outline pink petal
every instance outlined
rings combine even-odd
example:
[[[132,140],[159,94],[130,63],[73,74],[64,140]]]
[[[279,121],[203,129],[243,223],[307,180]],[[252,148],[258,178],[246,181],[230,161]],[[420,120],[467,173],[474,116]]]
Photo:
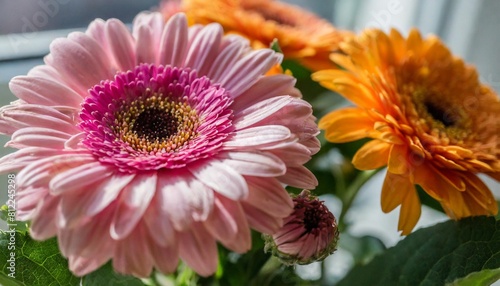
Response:
[[[28,127],[20,129],[13,133],[11,137],[13,141],[23,141],[19,138],[23,137],[28,136],[43,136],[57,138],[65,140],[71,136],[70,134],[54,129],[50,128],[40,127]]]
[[[220,161],[211,160],[211,161],[196,166],[188,166],[189,171],[199,180],[218,193],[232,200],[239,200],[245,198],[248,194],[248,187],[246,181],[237,171]]]
[[[25,127],[27,128],[20,129],[14,132],[10,141],[5,145],[8,146],[20,148],[31,147],[36,147],[56,149],[61,149],[64,147],[64,143],[70,136],[69,134],[55,130],[42,127]]]
[[[86,215],[92,216],[98,213],[113,201],[115,200],[118,195],[136,176],[135,174],[126,174],[116,173],[108,179],[103,182],[95,188],[100,191],[95,193],[96,196],[88,203],[88,207],[86,211]]]
[[[107,79],[110,75],[106,72],[110,69],[103,63],[99,62],[95,55],[93,55],[78,43],[69,39],[63,38],[59,38],[51,42],[50,49],[53,62],[49,64],[52,65],[59,73],[64,74],[71,83],[73,88],[80,94],[85,94],[87,90],[102,80]]]
[[[188,29],[186,17],[180,14],[176,14],[168,21],[163,31],[159,52],[159,63],[163,65],[170,65],[180,67],[184,66],[184,62],[185,58],[188,48]]]
[[[70,271],[75,275],[80,277],[88,274],[96,270],[106,263],[111,257],[108,252],[110,250],[104,249],[108,251],[105,251],[99,252],[99,255],[90,257],[72,256],[68,257],[68,262]]]
[[[130,236],[122,240],[117,241],[116,249],[114,254],[113,263],[114,269],[119,273],[137,276],[138,277],[149,277],[153,267],[153,259],[148,246],[149,239],[145,228],[142,223],[139,223],[134,231],[130,233]]]
[[[297,188],[308,189],[315,189],[318,184],[317,180],[313,173],[303,166],[295,166],[293,167],[288,167],[285,175],[277,178],[284,184],[289,185]]]
[[[308,138],[319,133],[314,117],[312,115],[311,105],[305,101],[293,97],[292,100],[269,116],[265,120],[261,120],[255,125],[266,125],[270,122],[286,126],[293,133],[300,135],[299,140],[304,136]]]
[[[291,133],[287,128],[280,125],[269,125],[263,126],[255,127],[237,131],[234,136],[230,137],[230,139],[224,143],[224,147],[226,150],[235,149],[242,150],[269,147],[275,145],[280,142],[287,140],[291,137]]]
[[[177,244],[171,245],[167,247],[162,247],[154,243],[149,244],[150,252],[154,261],[154,265],[156,269],[160,272],[165,273],[170,273],[174,272],[177,268],[179,260],[179,250]]]
[[[234,118],[233,123],[236,129],[242,129],[250,126],[267,118],[275,113],[292,102],[293,98],[286,96],[278,96],[260,102],[244,109],[239,112],[234,114]],[[286,117],[288,118],[288,114]]]
[[[276,96],[287,95],[298,98],[302,97],[300,91],[294,87],[296,80],[293,76],[281,74],[260,77],[254,85],[237,97],[231,107],[237,112],[247,107]]]
[[[46,135],[26,134],[17,136],[5,144],[6,147],[18,148],[35,147],[40,147],[56,149],[61,149],[64,147],[65,139],[55,137]]]
[[[0,173],[6,173],[18,170],[33,162],[46,157],[56,155],[60,153],[60,151],[55,149],[35,147],[27,147],[6,155],[0,159]]]
[[[126,26],[120,21],[116,19],[111,19],[106,22],[105,27],[105,34],[108,40],[109,48],[115,60],[118,70],[122,71],[126,71],[131,69],[137,65],[136,60],[135,49],[135,41],[128,30]],[[105,77],[101,79],[106,79]]]
[[[292,213],[294,204],[288,193],[280,183],[275,178],[264,178],[248,177],[247,180],[250,190],[249,195],[245,201],[245,202],[262,211],[267,213],[272,216],[277,217],[286,217]]]
[[[251,176],[268,177],[280,176],[285,174],[286,170],[286,165],[276,156],[266,152],[254,151],[256,152],[227,152],[218,156],[224,158],[223,163],[237,171],[239,174]]]
[[[292,143],[294,144],[289,144],[285,146],[279,146],[279,148],[262,148],[268,151],[277,156],[288,166],[295,165],[303,165],[311,159],[311,152],[308,148],[301,144],[297,143]]]
[[[44,158],[28,165],[18,173],[17,177],[18,187],[21,188],[29,186],[31,187],[42,186],[48,187],[48,184],[51,178],[58,172],[84,164],[94,162],[95,158],[89,154],[67,153],[65,154]]]
[[[152,173],[137,174],[132,182],[129,183],[123,190],[119,199],[119,203],[115,212],[111,226],[110,233],[112,238],[118,240],[122,239],[129,235],[139,221],[142,217],[156,191],[157,176],[156,172],[151,172]]]
[[[153,13],[149,11],[143,11],[136,15],[133,21],[132,34],[136,39],[140,33],[140,27],[147,27],[151,30],[153,36],[154,34],[158,43],[164,28],[165,24],[164,17],[159,13]],[[154,47],[158,45],[154,45]]]
[[[84,132],[80,132],[71,136],[70,138],[66,140],[64,147],[64,149],[85,149],[85,147],[82,143],[82,139],[83,141],[86,137],[88,135]]]
[[[249,226],[242,208],[239,203],[226,198],[222,196],[218,196],[215,201],[215,207],[209,219],[204,224],[210,234],[222,243],[226,247],[236,252],[243,253],[249,250],[251,246],[251,239]]]
[[[43,204],[39,210],[37,210],[38,214],[33,219],[30,228],[30,234],[33,239],[38,240],[45,240],[56,235],[57,231],[56,223],[55,219],[57,211],[57,207],[59,202],[59,198],[48,195],[43,199]]]
[[[216,242],[214,238],[204,229],[204,226],[199,223],[195,223],[189,231],[180,233],[179,240],[179,252],[180,256],[186,263],[190,267],[196,272],[202,276],[208,276],[212,274],[216,271],[218,262],[218,256]]]
[[[259,232],[267,234],[272,234],[276,232],[283,224],[283,219],[280,217],[276,217],[271,215],[245,202],[241,202],[241,206],[242,206],[247,217],[248,222],[251,227]]]
[[[236,61],[240,58],[242,53],[248,49],[248,43],[239,39],[238,40],[228,43],[228,45],[222,48],[213,62],[207,75],[210,78],[215,82],[219,82],[221,77],[227,71],[227,67],[233,66]],[[226,40],[226,38],[223,39]]]
[[[212,65],[214,58],[218,55],[222,37],[223,33],[222,27],[218,24],[209,24],[202,29],[196,36],[192,41],[191,45],[186,57],[185,66],[195,69],[198,73],[198,75],[206,75],[210,69]]]
[[[228,71],[224,74],[218,82],[226,89],[230,91],[232,97],[234,98],[238,97],[241,93],[249,88],[258,80],[259,76],[265,74],[269,69],[282,60],[282,55],[268,49],[258,49],[260,50],[255,50],[249,53],[232,66],[228,67]]]
[[[293,243],[299,241],[303,235],[307,232],[303,224],[297,223],[293,223],[295,224],[289,223],[291,224],[285,224],[284,227],[274,234],[273,237],[274,242],[278,245],[284,245]],[[297,252],[292,249],[292,253],[296,253]],[[281,246],[278,248],[281,249]],[[296,217],[293,218],[296,219]]]
[[[144,220],[149,231],[150,235],[155,242],[157,244],[161,247],[167,247],[175,243],[176,239],[176,232],[174,228],[173,224],[170,219],[158,219],[164,217],[169,214],[167,214],[160,209],[162,204],[161,202],[163,198],[160,193],[161,193],[161,189],[159,186],[156,194],[146,211],[144,215]],[[160,174],[157,185],[160,185],[161,176]]]
[[[315,154],[318,152],[319,152],[321,145],[320,141],[315,137],[312,137],[305,140],[301,140],[300,143],[307,147],[311,152],[311,154]]]
[[[64,85],[58,82],[41,77],[25,76],[18,76],[9,81],[9,87],[16,96],[30,104],[37,104],[51,106],[59,106],[59,105],[79,108],[83,98],[76,92]]]
[[[107,45],[107,39],[105,33],[105,21],[101,19],[96,19],[90,23],[85,33],[95,40],[96,42],[101,44],[104,47],[108,46]],[[106,48],[104,52],[107,52]]]
[[[15,130],[27,127],[41,127],[53,129],[70,134],[75,134],[78,130],[71,118],[52,108],[38,105],[25,104],[21,105],[14,105],[2,107],[0,110],[0,126],[5,127],[0,129],[0,132],[6,134],[12,134]]]
[[[59,173],[50,181],[51,194],[55,195],[59,195],[70,192],[77,191],[105,178],[110,176],[112,172],[111,168],[97,161],[81,165]]]
[[[308,115],[304,115],[302,118],[297,115],[296,120],[282,120],[279,122],[289,128],[292,133],[297,134],[300,142],[302,142],[316,136],[319,132],[317,125],[313,116],[309,113]],[[311,109],[308,107],[304,107],[304,109]],[[285,114],[286,112],[284,109],[283,111]],[[288,113],[289,114],[292,112]]]
[[[157,50],[160,45],[160,41],[164,25],[164,20],[161,14],[157,13],[140,12],[133,20],[133,30],[132,34],[136,41],[136,45],[137,63],[149,63],[158,64],[158,56]]]
[[[27,74],[28,77],[32,77],[43,78],[54,82],[65,83],[67,84],[66,79],[65,81],[64,76],[59,73],[56,69],[51,66],[47,65],[38,65],[40,66],[36,66],[30,70]],[[83,98],[86,94],[81,94],[79,95]]]
[[[112,77],[116,71],[112,67],[111,61],[104,48],[103,41],[98,41],[91,36],[87,34],[80,32],[73,32],[68,35],[68,39],[70,39],[77,43],[85,50],[90,54],[95,57],[95,60],[100,63],[99,68],[103,69],[97,72],[105,79],[112,78]]]
[[[108,248],[113,249],[115,243],[111,238],[109,234],[109,230],[116,204],[112,204],[96,216],[88,219],[83,223],[77,227],[73,228],[60,228],[58,236],[59,247],[63,255],[67,257],[76,256],[81,256],[88,257],[96,255],[96,253],[105,246]]]
[[[112,203],[118,196],[123,189],[132,181],[135,176],[134,174],[126,174],[116,173],[110,177],[102,179],[82,191],[66,194],[62,197],[60,207],[60,214],[58,218],[58,225],[62,228],[70,228],[78,224],[86,218],[88,218],[98,214]]]
[[[31,220],[36,213],[37,213],[38,209],[42,207],[43,199],[48,195],[48,189],[45,187],[29,187],[21,190],[16,194],[16,218],[21,221]]]
[[[214,196],[213,191],[196,179],[188,172],[179,172],[175,173],[167,173],[160,177],[158,184],[158,194],[156,202],[161,210],[170,220],[176,230],[185,230],[190,226],[193,220],[196,221],[205,220],[212,209]]]
[[[298,255],[301,257],[308,258],[306,257],[311,257],[315,254],[318,244],[316,240],[315,242],[315,236],[310,234],[306,236],[302,244],[302,248],[299,252]]]

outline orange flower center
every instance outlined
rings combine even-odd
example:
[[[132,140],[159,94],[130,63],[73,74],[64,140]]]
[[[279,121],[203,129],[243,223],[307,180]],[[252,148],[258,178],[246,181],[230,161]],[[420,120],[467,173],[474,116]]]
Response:
[[[293,18],[289,17],[289,15],[283,9],[276,9],[271,5],[262,6],[261,3],[254,3],[251,1],[244,1],[242,4],[243,9],[250,13],[255,13],[259,15],[267,21],[272,21],[277,23],[283,26],[296,27],[297,25]]]
[[[455,141],[460,141],[467,137],[470,129],[470,119],[460,103],[454,101],[452,97],[444,94],[441,92],[429,92],[429,88],[418,87],[411,92],[411,100],[419,119],[418,120],[426,125],[425,131],[434,136],[445,138]]]

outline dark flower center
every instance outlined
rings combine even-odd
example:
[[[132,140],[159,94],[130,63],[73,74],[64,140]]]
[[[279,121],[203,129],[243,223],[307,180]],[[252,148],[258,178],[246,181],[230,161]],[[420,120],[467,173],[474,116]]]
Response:
[[[133,125],[132,129],[139,137],[151,140],[163,140],[173,135],[177,132],[178,121],[171,113],[161,109],[153,107],[145,110],[138,116]]]
[[[318,201],[312,201],[311,204],[307,208],[304,213],[304,226],[306,230],[306,231],[310,233],[311,231],[319,227],[319,224],[322,218],[322,214],[323,208],[322,209],[320,205],[319,207],[320,202]]]
[[[196,113],[187,102],[171,93],[166,94],[162,93],[155,93],[150,90],[146,90],[143,94],[137,97],[137,99],[129,102],[125,101],[121,101],[120,108],[114,113],[115,123],[110,126],[118,138],[127,143],[134,149],[149,152],[154,151],[173,152],[184,146],[188,141],[197,136],[196,130],[199,124],[199,118]]]
[[[295,206],[294,208],[296,212],[301,213],[300,217],[304,228],[306,233],[317,235],[325,229],[329,229],[334,222],[335,218],[324,204],[323,202],[316,199],[311,199],[306,196],[299,196],[294,198]]]
[[[442,93],[438,90],[434,90],[419,86],[409,85],[405,85],[400,92],[403,94],[411,94],[408,98],[411,102],[411,104],[415,111],[414,120],[415,124],[419,125],[423,123],[427,126],[425,130],[433,136],[459,141],[466,137],[470,126],[470,119],[467,113],[463,108],[460,102],[456,102],[452,97]]]
[[[425,102],[424,104],[427,111],[433,118],[434,119],[442,123],[445,127],[449,127],[456,124],[456,120],[452,115],[452,113],[448,112],[446,112],[440,107],[430,102]]]

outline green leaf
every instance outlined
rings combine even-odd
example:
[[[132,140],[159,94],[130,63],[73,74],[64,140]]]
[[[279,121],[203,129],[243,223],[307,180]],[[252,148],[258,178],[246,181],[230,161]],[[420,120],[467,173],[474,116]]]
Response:
[[[131,276],[127,276],[116,273],[113,269],[111,263],[108,263],[103,266],[97,270],[87,275],[82,278],[82,286],[104,285],[111,286],[142,286],[145,284],[139,279]]]
[[[223,270],[223,274],[219,281],[220,285],[249,285],[251,282],[257,275],[271,255],[263,251],[264,243],[259,232],[252,231],[252,249],[244,254],[239,254],[232,252],[228,252],[224,255],[220,255]]]
[[[15,227],[16,231],[21,232],[24,236],[27,232],[29,227],[28,228],[28,223],[24,221],[17,221],[14,219],[15,215],[15,210],[6,205],[4,205],[0,207],[0,219],[7,223],[8,224],[9,228],[13,226]]]
[[[499,280],[500,280],[500,268],[492,270],[490,269],[472,273],[465,277],[461,279],[456,280],[452,283],[446,286],[465,286],[474,285],[479,286],[486,285],[490,285]]]
[[[341,234],[339,242],[339,247],[348,251],[351,253],[354,259],[355,263],[367,263],[373,259],[376,255],[382,253],[386,249],[385,246],[381,240],[375,237],[371,236],[367,236],[357,237],[350,234],[346,232]]]
[[[495,221],[494,217],[474,217],[456,221],[449,221],[427,228],[418,230],[393,247],[376,257],[368,264],[356,267],[337,285],[443,285],[465,277],[471,273],[500,268],[500,221]]]
[[[79,285],[80,278],[73,276],[69,270],[67,265],[67,261],[60,255],[56,239],[51,239],[41,242],[35,241],[29,237],[29,235],[18,232],[6,232],[0,231],[0,259],[1,263],[0,282],[3,285],[15,286],[19,285],[34,286]],[[13,253],[15,260],[11,258],[11,253]],[[15,280],[8,275],[15,276]]]

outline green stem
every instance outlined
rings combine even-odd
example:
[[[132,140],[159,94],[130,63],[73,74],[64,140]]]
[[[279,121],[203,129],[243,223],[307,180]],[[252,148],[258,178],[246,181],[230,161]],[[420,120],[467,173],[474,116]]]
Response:
[[[347,189],[343,197],[343,205],[341,213],[338,222],[339,230],[342,231],[345,229],[346,225],[345,220],[345,216],[348,211],[352,205],[353,202],[357,194],[363,185],[377,173],[382,169],[375,169],[377,170],[364,171],[357,175],[357,176]]]
[[[346,189],[345,176],[340,166],[336,165],[333,165],[335,166],[332,166],[331,171],[335,179],[336,184],[335,185],[335,189],[338,190],[344,190]]]

